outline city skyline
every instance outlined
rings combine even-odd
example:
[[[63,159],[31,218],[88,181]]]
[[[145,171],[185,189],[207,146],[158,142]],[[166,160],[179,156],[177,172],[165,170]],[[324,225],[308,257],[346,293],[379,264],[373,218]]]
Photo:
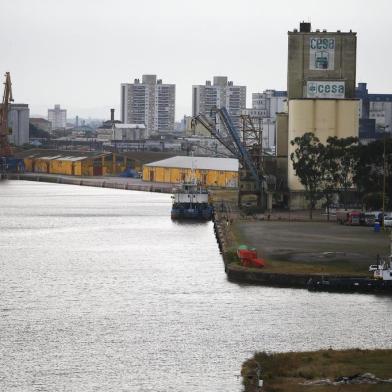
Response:
[[[0,44],[4,56],[1,72],[11,71],[15,102],[28,103],[32,114],[44,114],[58,102],[68,110],[69,116],[109,118],[109,108],[114,107],[118,119],[120,106],[119,87],[121,83],[133,80],[134,75],[156,74],[169,83],[176,84],[176,121],[191,113],[192,85],[204,84],[213,75],[224,75],[238,84],[247,86],[247,107],[251,102],[251,94],[269,89],[286,90],[287,54],[287,31],[297,28],[301,20],[311,20],[313,29],[353,31],[358,33],[357,82],[367,82],[370,91],[385,93],[392,91],[392,81],[385,66],[391,59],[387,49],[387,41],[382,41],[385,49],[382,62],[376,60],[382,50],[375,42],[380,38],[388,36],[388,1],[378,1],[375,7],[364,1],[328,2],[328,8],[320,6],[321,2],[299,1],[265,5],[253,0],[225,2],[224,7],[204,1],[190,1],[185,5],[177,0],[162,2],[148,0],[140,4],[134,1],[84,1],[82,5],[73,0],[63,3],[59,1],[33,1],[17,0],[0,5],[1,14],[7,16],[1,26],[4,39]],[[133,18],[131,23],[129,17],[136,14],[139,18]],[[367,17],[371,10],[372,20]],[[110,20],[110,35],[107,29]],[[379,23],[372,23],[375,18]]]

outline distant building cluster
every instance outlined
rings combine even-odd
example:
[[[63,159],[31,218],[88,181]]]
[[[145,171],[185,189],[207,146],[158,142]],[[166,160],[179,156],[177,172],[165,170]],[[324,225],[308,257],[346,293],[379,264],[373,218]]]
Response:
[[[276,117],[277,113],[286,112],[287,110],[287,91],[266,90],[262,93],[252,93],[252,108],[242,110],[242,114],[249,115],[252,119],[255,125],[262,129],[263,141],[263,148],[273,151],[275,151],[276,141]]]
[[[120,83],[120,110],[119,119],[115,120],[114,109],[110,111],[110,121],[87,121],[78,117],[67,119],[67,111],[58,104],[48,110],[47,118],[34,116],[29,119],[29,108],[27,104],[11,104],[8,122],[12,130],[9,141],[18,146],[31,142],[55,149],[71,149],[107,151],[116,154],[133,151],[178,152],[184,155],[195,154],[201,156],[225,157],[234,155],[228,145],[215,139],[201,123],[193,121],[195,116],[202,114],[212,121],[219,133],[224,127],[214,113],[215,108],[226,108],[239,134],[245,140],[245,119],[251,119],[251,124],[261,132],[256,136],[262,138],[262,157],[273,157],[274,162],[266,158],[262,163],[266,166],[274,165],[282,180],[280,185],[273,185],[289,192],[290,203],[293,208],[304,206],[303,188],[294,171],[289,157],[293,151],[290,141],[307,132],[313,132],[323,144],[331,136],[342,138],[350,136],[358,137],[364,143],[384,137],[386,132],[392,135],[392,94],[380,94],[369,92],[366,83],[356,84],[357,37],[355,32],[312,30],[310,23],[301,22],[299,28],[288,32],[287,90],[268,89],[252,92],[251,105],[247,106],[247,86],[233,83],[227,76],[214,76],[203,84],[193,84],[189,90],[192,103],[192,115],[184,116],[180,122],[175,122],[176,84],[165,83],[154,74],[145,74],[131,82]],[[287,193],[281,201],[283,206],[288,204]],[[154,175],[165,175],[165,170]]]
[[[392,94],[382,94],[368,93],[367,84],[365,83],[359,83],[356,89],[356,98],[359,99],[359,137],[363,142],[372,141],[384,137],[384,132],[388,132],[390,134],[392,131]]]

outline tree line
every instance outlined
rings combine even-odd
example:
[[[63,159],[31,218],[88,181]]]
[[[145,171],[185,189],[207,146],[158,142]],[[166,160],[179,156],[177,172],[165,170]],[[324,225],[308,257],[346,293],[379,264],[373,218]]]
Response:
[[[384,201],[385,208],[390,208],[390,202],[392,198],[392,139],[379,140],[366,144],[359,143],[358,138],[352,137],[343,138],[329,137],[324,145],[313,133],[306,133],[300,137],[297,137],[290,142],[294,149],[290,156],[294,170],[304,188],[306,198],[309,202],[310,216],[312,218],[313,211],[318,201],[322,200],[327,209],[328,217],[331,204],[336,200],[346,208],[349,203],[356,203],[367,209],[381,209]]]

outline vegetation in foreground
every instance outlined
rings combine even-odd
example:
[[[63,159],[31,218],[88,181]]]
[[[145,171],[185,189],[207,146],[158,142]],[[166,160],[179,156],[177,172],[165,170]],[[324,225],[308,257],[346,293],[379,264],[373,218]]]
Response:
[[[243,364],[241,374],[245,391],[252,391],[248,376],[253,373],[255,368],[260,368],[260,377],[263,381],[263,392],[281,392],[285,391],[296,392],[371,392],[386,392],[392,390],[392,384],[359,384],[327,385],[302,385],[308,381],[313,381],[327,378],[333,380],[342,377],[349,377],[360,374],[370,373],[381,379],[392,379],[392,350],[364,350],[356,349],[339,351],[329,350],[310,352],[268,354],[263,352],[257,353]]]

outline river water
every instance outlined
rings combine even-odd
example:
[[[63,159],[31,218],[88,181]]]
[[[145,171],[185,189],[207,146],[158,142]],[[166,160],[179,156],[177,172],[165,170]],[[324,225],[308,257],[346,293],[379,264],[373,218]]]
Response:
[[[211,223],[179,224],[170,220],[170,195],[32,182],[10,181],[0,185],[0,391],[154,391],[237,392],[241,390],[239,375],[241,363],[257,350],[278,351],[358,347],[392,347],[392,298],[368,295],[311,293],[305,290],[271,288],[233,284],[227,281]]]

